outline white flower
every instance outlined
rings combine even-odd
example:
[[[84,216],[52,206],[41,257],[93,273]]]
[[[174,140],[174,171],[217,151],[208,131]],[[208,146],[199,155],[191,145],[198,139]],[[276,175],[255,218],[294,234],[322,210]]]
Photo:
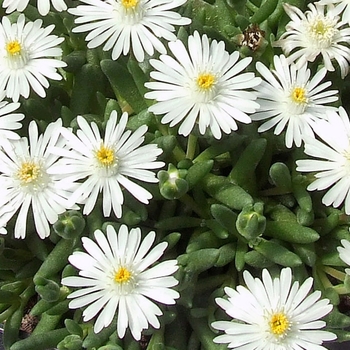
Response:
[[[331,61],[335,59],[340,67],[342,79],[346,76],[348,72],[350,59],[350,50],[346,44],[350,39],[350,27],[343,28],[345,23],[339,20],[338,11],[334,7],[321,5],[317,3],[308,5],[309,9],[305,13],[298,8],[285,3],[284,8],[291,20],[286,27],[286,31],[274,45],[282,48],[286,55],[292,54],[288,58],[291,62],[297,60],[298,68],[308,61],[313,62],[321,54],[324,65],[328,71],[335,71]]]
[[[342,246],[337,247],[337,250],[339,254],[340,259],[344,261],[346,264],[350,266],[350,241],[346,240],[347,239],[342,239],[341,242]],[[345,271],[349,276],[350,274],[350,268],[346,268]]]
[[[162,311],[152,300],[164,304],[175,304],[175,299],[179,298],[179,293],[170,288],[179,283],[172,275],[178,268],[176,260],[167,260],[151,267],[163,254],[167,246],[165,242],[160,243],[149,251],[155,239],[155,232],[150,231],[141,243],[141,231],[138,227],[129,231],[125,225],[121,225],[118,234],[110,224],[107,228],[107,236],[97,229],[94,234],[97,244],[92,240],[86,237],[81,238],[86,252],[74,252],[69,258],[69,262],[80,270],[78,277],[64,277],[61,283],[67,286],[81,288],[68,295],[72,300],[68,306],[73,309],[79,308],[89,305],[83,312],[84,321],[90,320],[100,313],[94,325],[94,331],[97,333],[110,324],[117,312],[117,331],[120,338],[124,337],[127,328],[129,327],[133,336],[136,340],[140,339],[142,330],[148,328],[149,324],[156,328],[160,327],[157,316],[162,315]]]
[[[148,109],[155,114],[165,114],[161,122],[165,124],[170,123],[171,127],[180,123],[179,134],[186,136],[191,132],[195,123],[199,123],[199,133],[204,134],[208,126],[215,138],[220,139],[222,131],[227,134],[238,128],[236,122],[250,123],[251,119],[246,113],[254,113],[259,106],[255,101],[256,93],[248,90],[258,85],[262,79],[255,77],[254,73],[240,73],[251,63],[251,58],[245,58],[239,61],[239,55],[237,51],[231,54],[226,51],[224,42],[210,41],[206,35],[200,36],[197,32],[188,37],[188,52],[182,41],[178,40],[168,44],[174,58],[168,55],[161,55],[159,60],[152,59],[150,63],[157,70],[150,73],[155,81],[146,83],[145,86],[153,91],[146,93],[144,97],[159,101]]]
[[[251,116],[252,120],[268,120],[259,127],[258,131],[263,132],[275,127],[274,133],[278,135],[286,128],[286,132],[285,141],[288,148],[292,147],[293,141],[299,148],[303,135],[313,136],[313,132],[311,128],[311,121],[320,118],[327,118],[326,112],[336,108],[327,106],[324,105],[338,100],[337,94],[337,90],[323,91],[330,86],[332,82],[327,82],[320,84],[328,71],[324,68],[321,69],[310,79],[311,74],[306,63],[298,69],[294,63],[289,64],[285,56],[274,56],[274,64],[275,70],[270,70],[261,63],[257,61],[256,68],[265,80],[256,88],[258,92],[258,102],[261,106],[256,113]]]
[[[78,17],[74,22],[79,25],[72,32],[89,32],[86,38],[89,48],[96,48],[104,43],[103,50],[107,51],[112,49],[112,60],[118,59],[121,54],[127,55],[131,48],[134,55],[139,62],[144,61],[144,52],[150,55],[154,55],[154,49],[161,53],[166,53],[165,45],[159,39],[163,38],[169,41],[177,39],[174,33],[175,29],[173,25],[186,25],[190,23],[190,19],[181,17],[181,15],[171,10],[176,8],[184,4],[186,0],[79,0],[88,5],[79,5],[77,8],[69,9],[68,12]]]
[[[50,232],[49,223],[52,224],[56,222],[59,214],[63,213],[66,209],[73,208],[68,205],[67,197],[69,196],[70,186],[66,183],[62,184],[60,173],[56,173],[52,172],[52,168],[59,157],[50,153],[51,146],[64,147],[64,141],[59,132],[61,124],[60,118],[57,122],[49,124],[44,134],[38,136],[38,127],[33,120],[29,125],[29,145],[27,138],[23,138],[9,142],[2,142],[2,147],[0,151],[0,186],[2,193],[0,215],[0,226],[4,226],[17,212],[17,216],[14,233],[15,238],[24,238],[26,234],[26,222],[29,209],[31,206],[35,225],[38,235],[42,238],[49,236]]]
[[[322,294],[319,290],[308,295],[313,283],[311,276],[301,285],[296,281],[292,285],[292,273],[290,268],[283,268],[279,277],[273,279],[265,268],[262,273],[262,280],[253,277],[248,271],[244,271],[244,279],[247,287],[239,286],[235,290],[229,287],[224,288],[229,300],[217,297],[216,302],[234,320],[230,321],[217,321],[212,323],[213,327],[226,333],[215,338],[214,343],[229,343],[228,348],[256,350],[292,350],[311,349],[316,350],[327,349],[320,345],[324,341],[333,340],[337,337],[331,332],[320,330],[327,324],[319,319],[331,311],[332,307],[328,299],[318,300]]]
[[[336,7],[336,11],[340,13],[342,13],[342,21],[347,23],[350,24],[350,0],[321,0],[317,3],[324,5],[328,5],[332,4],[337,5]]]
[[[12,24],[7,17],[3,17],[0,26],[0,90],[6,90],[6,96],[17,102],[20,96],[28,98],[31,87],[41,98],[46,96],[45,88],[50,87],[47,78],[59,81],[62,77],[57,72],[57,68],[66,66],[65,62],[49,57],[54,57],[61,56],[62,50],[58,46],[64,39],[50,34],[54,28],[54,24],[42,29],[42,20],[39,19],[33,22],[29,22],[25,24],[25,18],[22,13],[18,18],[16,23]]]
[[[304,159],[296,161],[297,167],[297,171],[304,172],[316,172],[315,179],[307,188],[309,191],[329,189],[323,197],[322,202],[327,206],[332,205],[338,208],[345,200],[345,210],[346,214],[350,214],[350,124],[349,119],[344,109],[340,106],[339,111],[339,116],[335,111],[329,116],[329,121],[321,120],[316,123],[313,128],[322,141],[310,138],[305,138],[305,153],[310,156],[319,159]]]
[[[59,12],[63,11],[67,9],[67,5],[66,5],[64,0],[37,0],[37,7],[39,12],[42,16],[46,16],[49,13],[50,9],[50,3],[52,3],[53,7]],[[4,1],[1,7],[6,8],[6,13],[10,13],[16,11],[17,11],[21,12],[25,10],[30,0],[4,0]]]
[[[21,137],[16,133],[11,130],[16,130],[21,128],[23,124],[18,123],[25,118],[24,114],[20,113],[12,113],[20,107],[20,103],[11,103],[2,100],[5,98],[5,91],[0,93],[0,143],[3,138],[10,139],[18,139]]]
[[[163,152],[156,144],[151,144],[140,146],[144,140],[147,129],[146,125],[141,126],[133,133],[125,130],[128,117],[127,113],[123,114],[118,124],[117,121],[117,112],[113,111],[106,125],[105,138],[101,137],[97,125],[92,122],[90,126],[83,117],[78,116],[77,121],[80,128],[75,136],[69,129],[62,128],[61,132],[72,150],[57,149],[57,154],[63,157],[56,167],[66,174],[69,183],[77,180],[84,179],[74,192],[70,199],[72,203],[85,203],[83,214],[89,214],[95,206],[99,192],[103,193],[103,212],[105,216],[109,216],[112,208],[115,215],[121,218],[123,199],[122,186],[141,202],[147,204],[153,196],[141,186],[130,180],[130,178],[152,183],[159,182],[153,171],[148,170],[162,167],[165,163],[154,160]]]

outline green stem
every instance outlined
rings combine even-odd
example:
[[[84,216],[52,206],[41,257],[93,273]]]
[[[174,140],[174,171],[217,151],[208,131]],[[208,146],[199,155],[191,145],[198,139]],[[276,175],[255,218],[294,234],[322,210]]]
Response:
[[[192,134],[189,134],[187,145],[186,156],[187,159],[193,160],[195,154],[197,143],[197,141],[198,137]]]
[[[333,289],[340,295],[344,295],[349,293],[347,288],[343,285],[336,285],[338,286],[334,286]]]
[[[329,288],[333,288],[333,286],[331,282],[329,280],[326,274],[323,270],[319,269],[317,269],[316,272],[317,275],[324,288],[325,289]]]
[[[178,162],[186,158],[186,157],[185,153],[181,147],[177,145],[177,147],[176,145],[173,151],[173,154],[177,162]]]
[[[324,266],[323,269],[323,271],[327,274],[328,274],[333,277],[341,281],[344,281],[346,274],[334,268],[328,266]]]

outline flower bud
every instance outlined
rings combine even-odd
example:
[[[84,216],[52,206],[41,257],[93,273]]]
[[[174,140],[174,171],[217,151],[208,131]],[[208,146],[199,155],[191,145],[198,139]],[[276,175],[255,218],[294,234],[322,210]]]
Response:
[[[57,348],[60,350],[78,350],[82,349],[82,344],[83,342],[80,336],[75,334],[71,334],[67,336],[59,343]]]
[[[239,233],[249,241],[255,240],[259,236],[265,231],[266,225],[266,219],[263,213],[263,203],[256,203],[253,205],[246,205],[238,216],[236,223],[236,227]]]
[[[82,215],[79,211],[70,210],[70,211],[65,212],[59,216],[59,218],[53,226],[55,233],[65,239],[72,239],[78,237],[83,231],[85,227],[85,221]]]
[[[177,169],[173,164],[169,164],[167,171],[163,170],[159,171],[158,174],[159,184],[160,188],[160,192],[164,198],[171,200],[173,199],[177,199],[183,196],[188,190],[188,182],[183,178],[187,175],[187,170],[183,169]]]
[[[52,280],[46,278],[40,277],[38,277],[34,279],[35,287],[36,292],[39,294],[42,299],[50,302],[54,302],[58,300],[60,296],[60,288],[58,284]]]

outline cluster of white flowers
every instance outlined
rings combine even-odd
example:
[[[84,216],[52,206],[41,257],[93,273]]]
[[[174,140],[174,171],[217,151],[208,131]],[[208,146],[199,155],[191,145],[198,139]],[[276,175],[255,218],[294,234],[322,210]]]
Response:
[[[87,48],[103,47],[115,61],[122,55],[133,55],[140,64],[148,59],[151,67],[150,80],[144,86],[150,90],[143,97],[154,101],[148,111],[162,116],[161,123],[178,128],[178,134],[185,136],[194,133],[210,135],[217,139],[238,129],[240,123],[263,122],[257,130],[262,133],[274,128],[276,136],[284,132],[286,148],[304,146],[306,155],[316,159],[301,159],[296,162],[298,171],[316,173],[308,190],[328,190],[323,198],[323,204],[338,207],[345,202],[345,212],[350,215],[350,120],[345,110],[333,104],[338,101],[338,91],[329,89],[332,82],[325,80],[328,73],[336,71],[335,64],[339,66],[341,79],[348,75],[350,59],[350,7],[347,1],[325,0],[309,4],[306,12],[287,4],[283,6],[291,20],[282,35],[273,45],[282,49],[283,54],[274,56],[272,68],[259,61],[255,66],[259,76],[247,68],[252,62],[252,57],[240,58],[239,52],[228,52],[223,41],[212,40],[194,30],[185,43],[176,37],[176,27],[190,24],[191,20],[173,11],[185,4],[187,0],[81,0],[77,7],[68,9],[64,0],[36,0],[39,14],[45,17],[52,8],[59,12],[67,10],[75,19],[74,33],[86,33]],[[81,204],[85,215],[91,213],[101,195],[104,217],[121,217],[125,189],[140,202],[147,204],[153,196],[137,182],[156,183],[155,171],[165,164],[157,159],[163,151],[155,144],[143,144],[148,126],[142,126],[133,132],[126,130],[128,115],[125,111],[120,117],[114,110],[107,121],[103,136],[96,123],[89,123],[83,116],[77,116],[77,131],[63,127],[61,119],[49,124],[41,135],[35,121],[29,122],[28,137],[19,137],[14,130],[20,129],[24,114],[12,113],[20,107],[19,101],[33,93],[45,98],[50,80],[62,80],[64,66],[61,44],[65,38],[52,34],[55,25],[43,26],[43,20],[27,21],[23,13],[13,23],[4,15],[0,26],[0,187],[3,191],[0,201],[0,233],[5,234],[8,222],[15,216],[14,238],[26,237],[27,217],[31,208],[36,231],[41,238],[46,238],[59,215],[69,209],[78,209]],[[141,242],[141,229],[130,229],[122,225],[118,232],[111,226],[107,226],[106,233],[96,230],[93,239],[82,237],[84,252],[74,252],[68,260],[79,270],[79,276],[63,278],[62,283],[67,286],[80,288],[69,295],[71,309],[86,307],[83,314],[84,322],[97,317],[94,329],[97,333],[110,324],[117,313],[117,333],[122,338],[129,327],[134,338],[139,340],[144,329],[161,327],[158,318],[163,312],[153,301],[168,305],[174,304],[180,293],[172,289],[178,282],[172,275],[178,268],[176,260],[170,260],[154,265],[165,251],[168,243],[160,243],[150,250],[156,235],[151,231]],[[323,349],[321,342],[336,339],[333,333],[320,330],[326,325],[320,319],[333,309],[328,299],[319,300],[321,292],[316,291],[309,295],[313,281],[310,277],[299,287],[298,281],[292,284],[292,271],[288,268],[282,270],[280,276],[273,279],[265,269],[261,281],[244,271],[245,287],[225,288],[228,299],[218,298],[217,303],[235,320],[213,322],[212,327],[227,333],[214,339],[219,343],[229,343],[229,347],[240,349]],[[25,10],[30,0],[5,0],[1,3],[8,13]],[[338,248],[341,259],[349,264],[350,242],[342,241],[343,247]],[[309,65],[317,59],[323,67],[314,73]]]

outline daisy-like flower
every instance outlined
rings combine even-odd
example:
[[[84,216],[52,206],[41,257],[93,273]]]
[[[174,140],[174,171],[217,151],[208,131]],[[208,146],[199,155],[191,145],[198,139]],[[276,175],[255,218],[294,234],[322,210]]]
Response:
[[[274,46],[281,47],[286,55],[292,54],[288,58],[291,62],[297,60],[298,68],[308,61],[313,62],[321,54],[324,65],[328,71],[335,71],[332,61],[334,58],[340,66],[342,79],[346,76],[349,70],[350,54],[350,50],[346,45],[350,39],[350,29],[347,24],[344,29],[345,23],[340,20],[339,11],[331,5],[327,6],[316,3],[308,5],[309,10],[305,12],[294,6],[285,3],[284,8],[291,20],[286,27],[286,32],[282,34],[279,40],[274,43]]]
[[[45,16],[49,13],[50,9],[51,2],[56,11],[60,12],[65,10],[67,9],[67,5],[66,5],[64,0],[37,0],[37,7],[40,14],[40,15]],[[2,6],[4,8],[6,8],[6,13],[10,13],[16,11],[17,11],[21,12],[25,10],[28,5],[30,0],[4,0]]]
[[[9,17],[3,17],[0,26],[0,90],[6,90],[6,96],[17,102],[20,96],[28,99],[31,87],[41,98],[46,96],[45,88],[49,88],[49,82],[47,78],[55,80],[62,79],[61,75],[57,73],[57,67],[66,67],[66,63],[51,57],[57,57],[62,55],[62,49],[58,45],[65,39],[49,34],[54,30],[54,25],[43,28],[41,19],[32,22],[25,23],[25,18],[22,13],[18,18],[16,23],[11,24]]]
[[[38,127],[33,120],[29,125],[29,143],[27,138],[23,138],[9,142],[2,142],[2,147],[0,150],[0,185],[2,192],[0,215],[0,226],[4,226],[17,212],[17,216],[14,234],[15,238],[24,238],[26,234],[26,223],[29,209],[31,206],[35,225],[38,234],[42,239],[50,235],[50,230],[49,223],[52,224],[56,222],[59,214],[63,213],[67,209],[73,208],[68,203],[67,198],[70,194],[70,187],[66,182],[62,185],[60,172],[56,173],[52,172],[52,168],[59,157],[49,152],[52,146],[60,147],[64,147],[64,140],[60,135],[59,131],[62,123],[60,119],[54,123],[49,124],[43,135],[38,136]]]
[[[25,118],[24,114],[20,113],[12,113],[20,107],[20,103],[16,102],[17,103],[10,103],[3,100],[5,97],[5,91],[0,93],[0,143],[3,138],[10,139],[18,139],[21,137],[17,133],[11,130],[20,129],[23,125],[19,122]]]
[[[228,347],[236,349],[263,350],[263,349],[276,350],[327,349],[320,345],[325,341],[334,340],[337,336],[329,331],[320,330],[327,324],[320,319],[333,309],[328,299],[319,300],[322,292],[316,291],[308,295],[313,283],[311,276],[301,285],[296,281],[292,285],[292,273],[290,268],[283,268],[279,277],[273,279],[265,268],[262,273],[262,280],[255,278],[246,270],[243,275],[246,286],[238,286],[235,290],[229,287],[224,288],[229,300],[217,297],[216,302],[234,320],[230,321],[217,321],[212,323],[213,328],[224,331],[226,334],[218,336],[213,341],[217,343],[229,343]]]
[[[69,258],[69,262],[79,270],[79,276],[62,278],[62,284],[67,286],[81,288],[69,295],[68,298],[73,299],[68,306],[73,309],[80,308],[88,305],[83,314],[84,321],[89,321],[99,313],[94,326],[95,333],[99,332],[110,324],[117,312],[117,331],[120,338],[124,337],[127,328],[129,327],[133,336],[136,340],[140,339],[142,330],[148,328],[149,324],[156,328],[160,327],[157,316],[162,315],[162,311],[153,301],[168,305],[175,304],[175,299],[179,298],[179,293],[171,288],[179,283],[172,275],[178,268],[176,260],[167,260],[152,266],[163,254],[167,246],[165,242],[160,243],[150,250],[155,238],[155,232],[150,231],[141,243],[141,231],[138,227],[129,231],[125,225],[121,225],[118,234],[110,224],[106,229],[107,236],[97,229],[94,234],[97,245],[92,239],[82,237],[83,246],[86,252],[74,252]]]
[[[315,173],[315,179],[312,183],[308,185],[307,189],[311,191],[329,189],[322,199],[323,204],[328,206],[339,207],[345,200],[345,210],[346,214],[350,215],[350,124],[348,116],[344,109],[340,106],[339,113],[333,112],[328,121],[320,120],[316,123],[313,128],[322,141],[315,139],[306,137],[304,140],[305,144],[305,153],[310,156],[317,159],[304,159],[296,161],[297,167],[297,171]]]
[[[313,136],[313,132],[311,126],[311,121],[320,118],[327,118],[328,111],[335,110],[335,107],[325,106],[325,104],[337,101],[337,90],[326,90],[332,83],[328,82],[321,83],[327,72],[326,68],[322,68],[310,79],[311,74],[306,63],[298,69],[294,63],[289,64],[284,55],[279,56],[274,56],[274,64],[275,70],[270,70],[260,62],[257,62],[256,67],[258,71],[264,79],[257,88],[259,108],[257,112],[251,116],[253,120],[259,121],[269,119],[259,127],[258,131],[263,132],[275,127],[274,133],[278,135],[286,128],[285,142],[289,149],[294,142],[299,148],[303,135]]]
[[[130,180],[130,178],[151,183],[159,182],[154,173],[147,169],[156,169],[162,167],[165,163],[155,160],[163,151],[154,144],[140,146],[144,140],[144,135],[148,128],[144,124],[133,133],[125,130],[128,117],[127,113],[123,114],[118,124],[117,121],[117,113],[113,110],[106,125],[105,136],[101,137],[99,129],[95,123],[89,124],[83,117],[78,116],[77,121],[80,128],[77,132],[77,136],[70,130],[62,128],[61,133],[67,141],[67,146],[72,147],[70,151],[60,148],[55,151],[63,157],[57,165],[57,172],[60,168],[66,175],[69,184],[82,179],[84,180],[73,193],[70,199],[71,203],[85,203],[83,214],[89,214],[95,206],[99,193],[102,192],[103,198],[103,212],[105,216],[109,216],[112,208],[116,217],[121,217],[123,200],[122,186],[141,202],[147,204],[153,196],[141,186]]]
[[[179,14],[171,10],[176,8],[184,4],[186,0],[79,0],[87,5],[80,5],[75,8],[70,9],[67,11],[78,17],[74,22],[79,25],[72,30],[77,33],[84,32],[89,32],[86,38],[89,48],[94,48],[104,44],[103,50],[107,51],[112,49],[112,60],[118,59],[121,54],[127,55],[131,49],[136,59],[141,63],[144,59],[144,52],[152,56],[155,50],[161,53],[166,53],[166,49],[160,38],[172,41],[176,39],[174,25],[180,26],[189,24],[191,20],[183,17]]]
[[[252,58],[245,58],[239,61],[239,55],[237,51],[231,54],[226,51],[224,42],[210,41],[206,35],[201,36],[196,32],[188,38],[188,52],[182,41],[178,40],[168,44],[174,58],[168,55],[161,55],[159,60],[152,59],[150,63],[157,70],[150,73],[155,81],[146,83],[145,86],[153,91],[146,93],[145,98],[154,99],[158,102],[148,109],[155,114],[165,115],[160,122],[165,124],[170,123],[171,127],[180,123],[179,134],[186,136],[190,134],[195,124],[198,123],[200,133],[204,134],[209,126],[214,137],[220,140],[222,131],[227,134],[238,128],[236,121],[250,124],[251,120],[247,113],[254,113],[259,106],[255,101],[256,93],[248,89],[255,87],[260,83],[261,79],[256,77],[253,72],[241,73],[250,63]]]
[[[336,8],[337,12],[342,13],[342,21],[347,23],[350,24],[350,0],[321,0],[317,3],[324,5],[336,5]]]

